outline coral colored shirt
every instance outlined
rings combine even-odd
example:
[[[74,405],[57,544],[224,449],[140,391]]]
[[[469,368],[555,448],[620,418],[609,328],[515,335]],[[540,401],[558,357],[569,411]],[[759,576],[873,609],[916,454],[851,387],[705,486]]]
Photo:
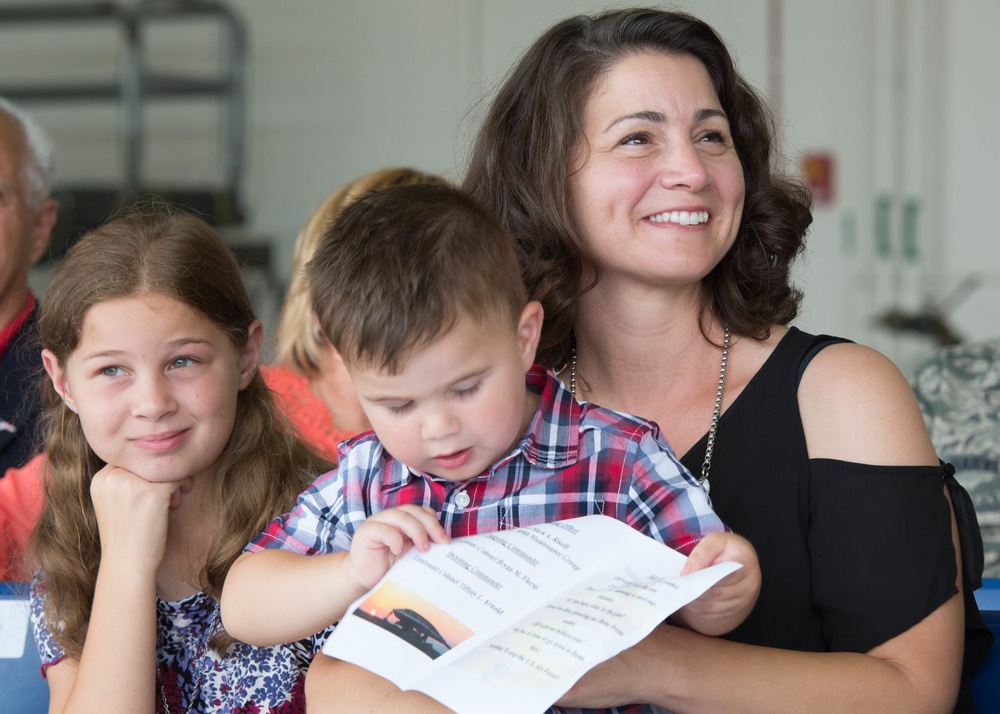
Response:
[[[43,501],[42,479],[46,463],[44,454],[39,454],[21,468],[10,468],[0,480],[0,581],[26,581],[31,579],[30,569],[23,568],[23,560],[31,534],[38,517]]]
[[[266,383],[275,395],[277,405],[296,429],[303,440],[314,448],[327,460],[336,463],[339,443],[356,435],[357,433],[336,428],[325,402],[310,391],[308,379],[281,365],[266,365],[261,368]]]

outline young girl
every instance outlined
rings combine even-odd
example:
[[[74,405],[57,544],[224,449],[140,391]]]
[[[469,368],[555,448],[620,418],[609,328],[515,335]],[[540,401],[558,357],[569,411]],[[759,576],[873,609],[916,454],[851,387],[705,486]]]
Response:
[[[218,600],[229,566],[272,517],[290,510],[298,493],[329,466],[299,443],[276,411],[257,367],[263,329],[254,314],[235,259],[215,232],[200,219],[178,212],[136,213],[91,231],[68,252],[47,290],[38,328],[47,375],[48,455],[52,470],[35,539],[39,572],[32,593],[32,623],[50,690],[52,712],[304,712],[302,678],[320,637],[275,648],[254,648],[229,637],[220,622]]]

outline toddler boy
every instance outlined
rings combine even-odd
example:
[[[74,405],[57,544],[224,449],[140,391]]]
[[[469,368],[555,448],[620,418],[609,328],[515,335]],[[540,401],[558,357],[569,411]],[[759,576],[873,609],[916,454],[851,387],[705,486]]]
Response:
[[[426,550],[433,541],[593,514],[610,515],[689,556],[687,572],[726,560],[745,565],[674,615],[675,620],[707,635],[723,634],[740,624],[755,603],[761,577],[756,556],[748,541],[725,531],[702,488],[678,461],[653,423],[576,401],[555,375],[533,363],[543,321],[542,305],[527,299],[511,238],[499,223],[463,193],[448,186],[420,185],[385,189],[356,199],[327,231],[306,271],[319,324],[349,370],[361,404],[374,429],[341,445],[338,469],[321,477],[300,497],[295,510],[274,520],[232,568],[221,600],[224,624],[231,635],[254,645],[283,643],[314,634],[340,619],[351,602],[369,590],[410,545]]]

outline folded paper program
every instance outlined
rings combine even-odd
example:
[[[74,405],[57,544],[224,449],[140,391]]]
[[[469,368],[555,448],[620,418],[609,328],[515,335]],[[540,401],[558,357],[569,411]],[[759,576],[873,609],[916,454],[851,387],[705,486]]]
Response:
[[[586,517],[456,539],[447,545],[435,545],[425,554],[414,550],[398,562],[372,590],[353,604],[323,649],[326,654],[369,669],[404,689],[420,690],[461,714],[473,712],[544,712],[589,669],[642,639],[667,617],[741,566],[728,562],[680,577],[686,557],[609,516]]]

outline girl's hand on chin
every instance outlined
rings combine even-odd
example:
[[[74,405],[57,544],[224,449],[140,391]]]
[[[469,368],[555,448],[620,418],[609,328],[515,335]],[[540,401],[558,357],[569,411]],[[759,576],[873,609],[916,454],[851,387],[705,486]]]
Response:
[[[193,487],[193,481],[191,477],[189,477],[177,483],[178,487],[171,495],[169,508],[174,509],[180,507],[182,495],[190,492]]]
[[[191,479],[186,479],[180,482],[156,483],[148,481],[128,470],[108,464],[94,475],[90,489],[98,524],[102,550],[102,567],[110,561],[123,563],[127,567],[141,570],[143,565],[154,574],[165,552],[169,510],[178,507],[182,493],[191,489]]]

